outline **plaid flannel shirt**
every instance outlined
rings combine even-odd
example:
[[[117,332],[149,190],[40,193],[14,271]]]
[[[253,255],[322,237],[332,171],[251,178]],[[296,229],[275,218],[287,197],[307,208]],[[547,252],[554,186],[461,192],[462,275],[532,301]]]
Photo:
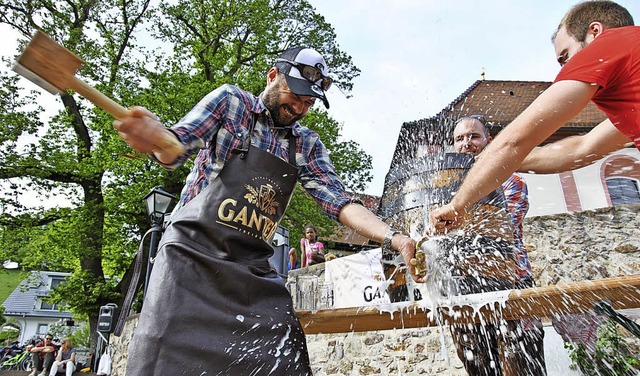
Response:
[[[516,261],[519,267],[517,274],[516,282],[524,282],[532,280],[533,277],[529,260],[523,241],[523,220],[529,208],[528,195],[528,190],[525,181],[518,174],[514,174],[501,185],[507,202],[507,208],[509,212],[514,230],[513,232],[514,236],[515,255]]]
[[[255,96],[232,85],[223,85],[206,96],[182,119],[171,129],[185,147],[187,151],[173,163],[163,167],[172,169],[184,163],[192,154],[197,153],[193,168],[187,179],[177,207],[181,207],[192,199],[215,179],[232,155],[231,151],[236,148],[241,148],[244,140],[250,136],[252,144],[286,161],[289,155],[288,128],[275,128],[271,117],[261,98]],[[325,214],[336,220],[342,207],[351,202],[359,201],[348,195],[329,157],[328,152],[316,133],[296,122],[292,125],[291,130],[296,137],[296,164],[298,168],[298,181],[320,206]],[[255,118],[257,121],[251,135],[248,134]]]

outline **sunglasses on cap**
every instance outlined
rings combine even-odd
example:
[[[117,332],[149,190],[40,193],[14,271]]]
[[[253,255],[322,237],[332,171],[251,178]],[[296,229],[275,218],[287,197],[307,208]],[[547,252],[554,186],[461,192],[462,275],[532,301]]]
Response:
[[[278,58],[275,62],[284,62],[289,64],[295,67],[305,79],[313,83],[317,83],[318,80],[322,80],[319,86],[321,87],[323,91],[327,91],[331,87],[333,80],[332,78],[324,76],[318,68],[286,59]]]

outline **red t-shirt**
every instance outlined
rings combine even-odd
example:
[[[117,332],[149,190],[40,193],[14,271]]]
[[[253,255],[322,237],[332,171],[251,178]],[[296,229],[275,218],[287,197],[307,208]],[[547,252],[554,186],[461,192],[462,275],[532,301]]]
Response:
[[[590,83],[594,83],[600,86],[592,100],[607,116],[617,129],[634,141],[636,146],[640,151],[640,27],[630,26],[606,30],[593,41],[572,57],[563,67],[554,81],[573,80]]]

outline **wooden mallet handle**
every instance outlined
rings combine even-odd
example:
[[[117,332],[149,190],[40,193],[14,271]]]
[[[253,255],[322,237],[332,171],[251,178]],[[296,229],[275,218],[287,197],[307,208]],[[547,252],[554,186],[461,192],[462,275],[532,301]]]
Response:
[[[111,99],[98,90],[79,79],[75,77],[69,83],[69,88],[72,89],[117,119],[121,119],[130,115],[130,111]],[[165,132],[162,139],[155,145],[159,148],[170,153],[176,157],[184,154],[185,150],[184,146],[175,137]]]

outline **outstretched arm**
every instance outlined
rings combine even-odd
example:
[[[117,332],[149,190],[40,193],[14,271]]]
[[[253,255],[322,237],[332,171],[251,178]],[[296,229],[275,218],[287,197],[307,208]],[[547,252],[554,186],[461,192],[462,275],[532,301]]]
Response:
[[[467,176],[463,184],[450,203],[430,213],[430,221],[432,229],[436,232],[445,232],[458,227],[464,222],[466,214],[475,203],[495,189],[520,167],[521,163],[534,147],[541,143],[584,108],[595,93],[598,87],[587,83],[576,81],[561,81],[552,85],[543,93],[520,115],[493,140],[480,156]]]
[[[530,154],[525,158],[518,170],[520,172],[532,172],[542,174],[549,174],[572,170],[589,165],[607,155],[624,147],[630,140],[623,134],[607,119],[586,134],[582,135],[569,137],[553,143],[532,150]]]
[[[340,212],[338,220],[343,224],[352,229],[362,236],[380,243],[382,243],[386,234],[391,227],[385,223],[363,206],[359,204],[352,203],[344,206]],[[416,242],[407,236],[402,234],[398,234],[392,238],[392,249],[399,251],[402,255],[409,272],[416,282],[423,282],[422,278],[418,277],[415,272],[415,268],[410,262],[415,253]]]

